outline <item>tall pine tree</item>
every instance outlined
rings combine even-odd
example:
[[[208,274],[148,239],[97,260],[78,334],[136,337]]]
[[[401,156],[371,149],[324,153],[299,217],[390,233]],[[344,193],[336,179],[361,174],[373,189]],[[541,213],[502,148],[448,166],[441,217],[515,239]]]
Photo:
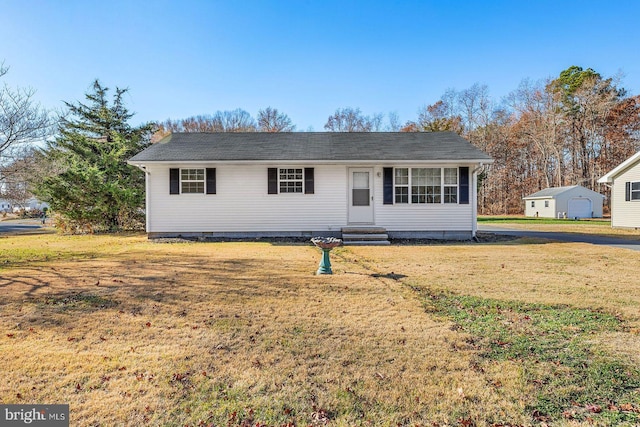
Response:
[[[124,105],[123,96],[128,90],[117,88],[110,104],[109,89],[96,80],[90,92],[85,95],[87,103],[64,103],[69,111],[60,121],[57,138],[48,144],[42,153],[47,162],[55,166],[56,173],[45,178],[35,188],[36,194],[51,205],[52,211],[58,215],[60,226],[68,231],[80,232],[107,231],[140,228],[144,222],[143,208],[144,204],[144,175],[142,171],[127,164],[126,160],[148,146],[151,124],[133,127],[127,122],[133,116]]]

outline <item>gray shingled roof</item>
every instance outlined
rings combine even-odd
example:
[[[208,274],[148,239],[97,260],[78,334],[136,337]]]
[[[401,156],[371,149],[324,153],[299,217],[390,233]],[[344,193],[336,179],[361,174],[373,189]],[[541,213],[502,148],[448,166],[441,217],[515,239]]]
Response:
[[[136,163],[162,161],[412,161],[434,161],[461,160],[491,162],[492,158],[453,132],[413,133],[377,133],[288,132],[286,133],[174,133],[164,138],[130,159],[129,163]]]
[[[555,187],[547,188],[527,196],[523,199],[536,198],[542,198],[553,197],[572,189],[580,186],[575,185],[573,186]]]

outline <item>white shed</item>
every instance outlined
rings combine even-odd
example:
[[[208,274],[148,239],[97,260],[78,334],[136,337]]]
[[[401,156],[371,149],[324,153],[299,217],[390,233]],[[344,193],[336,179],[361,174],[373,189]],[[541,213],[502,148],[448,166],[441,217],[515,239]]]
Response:
[[[611,201],[612,227],[636,228],[640,228],[640,151],[625,161],[597,181],[611,186]]]
[[[527,196],[523,198],[525,202],[525,216],[530,217],[563,218],[600,218],[603,214],[603,202],[604,196],[596,192],[581,186],[576,185],[574,186],[554,187],[545,189]]]

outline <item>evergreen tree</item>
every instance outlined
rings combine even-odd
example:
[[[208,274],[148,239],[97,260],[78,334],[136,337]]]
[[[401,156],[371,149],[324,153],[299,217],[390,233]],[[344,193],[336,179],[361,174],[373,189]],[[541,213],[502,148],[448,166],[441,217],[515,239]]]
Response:
[[[68,231],[78,232],[111,231],[139,228],[143,223],[144,189],[144,175],[142,171],[127,164],[126,160],[148,146],[151,124],[133,128],[128,122],[132,115],[124,105],[123,96],[128,90],[117,88],[110,104],[108,95],[109,89],[96,80],[92,86],[92,91],[86,94],[87,104],[65,102],[68,112],[60,121],[57,138],[48,144],[41,154],[55,172],[44,178],[35,188],[36,194],[51,205],[52,210],[59,215],[60,226]]]

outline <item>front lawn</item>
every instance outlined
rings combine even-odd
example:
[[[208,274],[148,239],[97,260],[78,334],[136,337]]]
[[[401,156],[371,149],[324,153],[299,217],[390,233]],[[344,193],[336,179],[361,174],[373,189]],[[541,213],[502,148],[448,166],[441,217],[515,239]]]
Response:
[[[173,425],[177,426],[334,425],[521,425],[555,423],[639,424],[640,420],[640,339],[640,292],[636,252],[588,245],[519,240],[494,244],[408,245],[385,247],[343,247],[332,251],[333,276],[313,276],[320,258],[319,250],[307,244],[231,243],[152,243],[141,235],[74,236],[45,235],[0,238],[0,353],[3,363],[0,403],[69,403],[72,425]]]
[[[640,230],[631,229],[611,228],[611,220],[599,218],[574,220],[570,219],[538,218],[519,216],[479,216],[477,220],[479,225],[485,224],[486,225],[536,231],[559,232],[591,234],[624,238],[636,240],[640,240]]]

